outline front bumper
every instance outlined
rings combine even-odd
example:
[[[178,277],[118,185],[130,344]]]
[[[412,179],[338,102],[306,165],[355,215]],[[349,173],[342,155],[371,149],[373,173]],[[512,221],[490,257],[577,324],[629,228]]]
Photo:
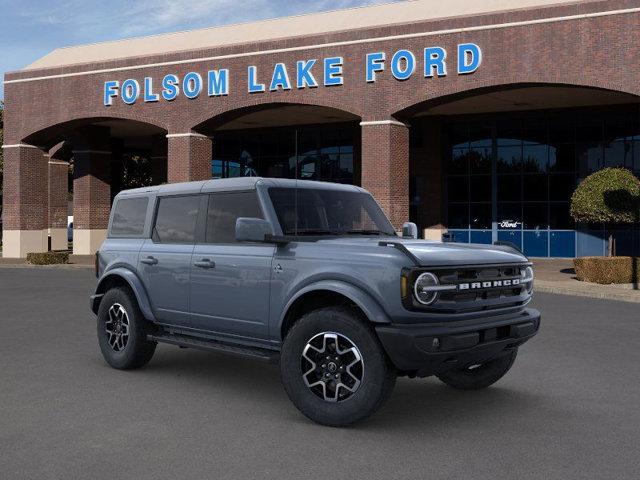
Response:
[[[503,315],[461,322],[411,325],[397,324],[382,325],[375,328],[381,342],[395,367],[401,372],[422,377],[485,362],[521,345],[537,333],[540,325],[540,313],[533,309],[526,309],[515,314]]]

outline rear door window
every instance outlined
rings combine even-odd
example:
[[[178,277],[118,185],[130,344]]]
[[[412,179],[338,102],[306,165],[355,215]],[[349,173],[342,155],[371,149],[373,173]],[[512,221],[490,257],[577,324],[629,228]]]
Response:
[[[155,225],[153,231],[153,241],[157,243],[166,243],[183,244],[194,243],[195,238],[199,204],[200,204],[200,195],[189,195],[187,196],[163,197],[159,199]]]
[[[141,236],[144,230],[148,201],[148,197],[140,197],[136,198],[128,198],[120,199],[116,202],[111,227],[110,235],[121,237],[131,237]]]
[[[263,218],[255,190],[251,192],[221,193],[217,194],[213,194],[209,196],[206,226],[206,243],[235,243],[235,227],[237,218],[242,217],[259,218]]]

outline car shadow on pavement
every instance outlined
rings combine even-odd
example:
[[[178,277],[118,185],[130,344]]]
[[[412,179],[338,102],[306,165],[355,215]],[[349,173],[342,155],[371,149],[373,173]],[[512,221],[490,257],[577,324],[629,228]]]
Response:
[[[400,378],[392,395],[388,402],[379,413],[368,421],[364,428],[375,430],[416,430],[450,428],[456,425],[469,425],[481,418],[485,424],[498,424],[506,418],[517,418],[539,407],[542,400],[539,395],[529,391],[520,390],[508,385],[508,378],[486,389],[477,391],[467,391],[457,390],[447,386],[434,377],[419,379],[408,379]]]
[[[529,391],[519,390],[509,385],[508,376],[502,382],[482,391],[462,391],[453,389],[441,383],[434,377],[419,379],[399,378],[393,394],[385,406],[370,419],[353,427],[359,430],[392,432],[398,430],[403,432],[437,428],[450,428],[456,424],[465,425],[479,418],[498,424],[506,417],[516,418],[539,407],[542,400],[540,396]],[[266,407],[265,414],[277,415],[281,421],[312,425],[311,421],[302,416],[290,403],[280,382],[278,366],[221,354],[181,349],[163,346],[156,357],[142,370],[146,376],[165,377],[169,384],[177,378],[183,384],[212,389],[218,395],[228,395],[230,401],[247,396],[249,392]],[[228,413],[233,415],[232,408]]]

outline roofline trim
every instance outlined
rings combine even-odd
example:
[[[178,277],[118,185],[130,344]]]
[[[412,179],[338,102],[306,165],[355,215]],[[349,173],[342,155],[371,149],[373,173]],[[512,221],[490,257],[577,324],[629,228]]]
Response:
[[[388,125],[393,125],[405,127],[408,127],[408,125],[402,122],[395,120],[380,120],[376,121],[362,121],[358,124],[361,126],[367,126]]]
[[[382,42],[403,39],[455,34],[455,33],[472,32],[521,26],[561,22],[635,13],[640,12],[640,7],[557,17],[545,18],[497,24],[483,25],[425,32],[359,39],[308,45],[294,47],[264,50],[180,60],[101,69],[32,77],[10,80],[4,80],[4,84],[20,83],[61,78],[72,77],[159,67],[209,61],[284,53],[298,51],[370,43],[375,41]],[[9,72],[10,73],[22,73],[23,71]]]
[[[187,133],[174,133],[168,134],[167,133],[166,138],[168,138],[191,137],[201,138],[206,139],[210,139],[211,137],[201,134],[193,132],[189,132]]]
[[[2,145],[0,148],[4,149],[17,148],[26,148],[37,149],[41,149],[40,147],[33,145],[22,143],[18,143],[20,144],[14,144]]]

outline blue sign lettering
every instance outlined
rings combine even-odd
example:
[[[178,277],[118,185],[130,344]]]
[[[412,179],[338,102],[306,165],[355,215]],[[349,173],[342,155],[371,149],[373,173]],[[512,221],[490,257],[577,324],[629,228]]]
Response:
[[[152,77],[145,77],[144,82],[144,102],[155,102],[159,101],[159,94],[153,92],[153,81]]]
[[[126,79],[122,84],[121,93],[121,97],[124,103],[129,104],[135,103],[139,96],[140,92],[140,86],[137,80],[133,79]]]
[[[249,93],[257,93],[265,91],[265,85],[257,82],[256,78],[257,76],[257,66],[248,66],[248,89]]]
[[[366,81],[369,83],[376,81],[376,72],[383,72],[385,67],[384,64],[386,57],[385,52],[378,52],[374,53],[370,53],[366,55]]]
[[[281,63],[277,63],[274,68],[272,79],[270,85],[270,90],[275,91],[281,88],[284,90],[290,90],[291,86],[287,71],[285,64]]]
[[[424,77],[433,77],[434,69],[438,77],[447,75],[446,64],[445,65],[446,57],[446,51],[441,47],[430,47],[424,49]]]
[[[343,65],[343,57],[331,57],[324,60],[324,86],[342,85],[343,83],[342,71]]]
[[[210,70],[208,73],[208,96],[224,96],[229,94],[229,69],[223,69],[221,70]]]
[[[229,95],[232,72],[228,69],[212,69],[205,72],[191,71],[181,77],[172,73],[166,74],[160,81],[159,92],[153,88],[158,79],[148,76],[141,79],[109,80],[104,82],[103,95],[104,106],[111,106],[118,97],[126,104],[131,105],[142,99],[146,104],[162,100],[173,101],[182,94],[188,99],[197,99],[205,90],[208,97],[220,97]],[[270,92],[285,92],[291,90],[294,79],[290,77],[288,67],[295,65],[295,85],[297,89],[318,88],[319,84],[314,73],[315,64],[321,64],[322,85],[326,87],[344,85],[344,56],[333,56],[320,59],[310,59],[298,60],[291,63],[278,62],[274,64],[270,79],[254,65],[247,66],[246,80],[248,93],[263,93],[267,91],[266,80]],[[423,49],[422,54],[417,57],[412,50],[402,49],[392,52],[377,51],[366,54],[364,60],[364,81],[368,84],[374,84],[380,77],[400,81],[407,81],[413,77],[417,68],[422,68],[423,78],[444,77],[448,75],[447,66],[448,56],[445,48],[438,46],[430,46]],[[457,45],[455,62],[458,75],[467,75],[476,72],[482,64],[482,50],[476,43],[462,43]],[[386,73],[388,57],[390,59],[388,68],[391,74]]]
[[[179,92],[179,87],[177,86],[179,82],[177,76],[172,74],[164,76],[162,83],[163,88],[162,92],[162,96],[165,100],[170,101],[174,100],[178,96]]]
[[[482,55],[480,47],[473,43],[458,44],[458,74],[467,74],[475,72],[481,64],[482,60]]]
[[[317,60],[312,58],[311,60],[299,61],[296,64],[296,85],[299,90],[306,87],[313,88],[318,87],[318,84],[311,70],[315,64]]]

